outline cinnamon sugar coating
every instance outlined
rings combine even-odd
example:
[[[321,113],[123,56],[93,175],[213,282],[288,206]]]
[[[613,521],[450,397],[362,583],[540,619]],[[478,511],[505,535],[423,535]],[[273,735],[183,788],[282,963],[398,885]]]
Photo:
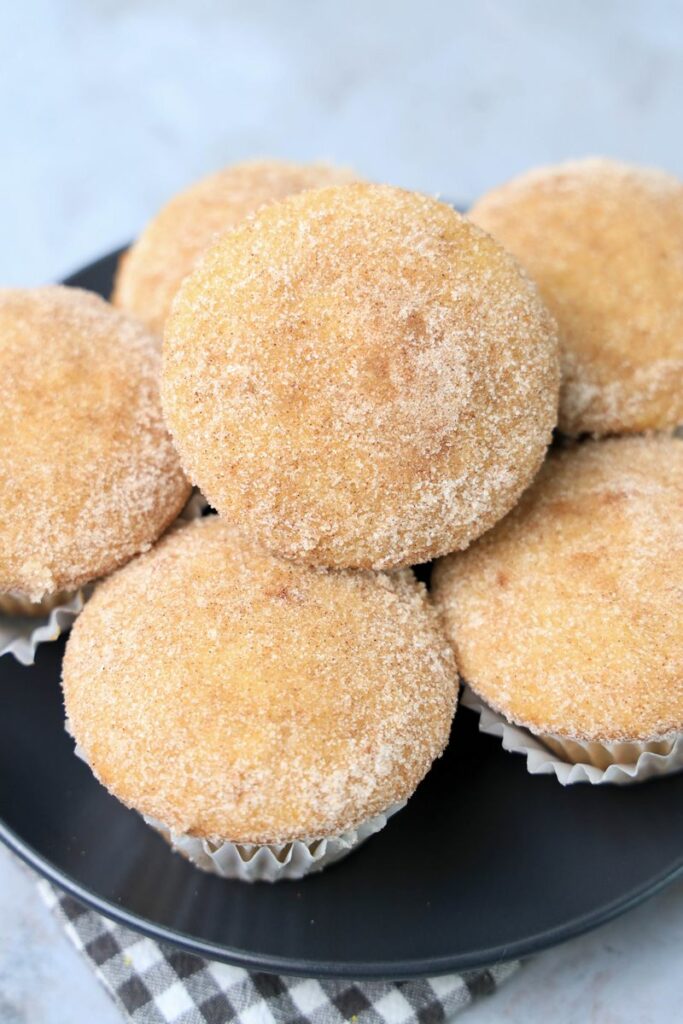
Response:
[[[106,573],[149,546],[182,509],[190,490],[163,422],[158,383],[160,357],[156,338],[138,323],[90,292],[64,287],[0,290],[0,592],[37,602],[60,591],[74,589]]]
[[[509,510],[540,465],[556,419],[558,378],[555,329],[533,286],[498,244],[443,203],[396,188],[356,184],[304,193],[268,207],[224,236],[183,283],[166,326],[162,391],[165,414],[186,471],[221,514],[270,551],[297,561],[339,567],[386,568],[414,564],[466,545]]]
[[[120,260],[112,301],[116,305],[134,312],[155,331],[161,333],[173,299],[183,279],[194,267],[201,254],[217,237],[263,205],[307,189],[354,180],[350,171],[321,164],[303,165],[274,160],[259,160],[236,164],[202,179],[176,195],[151,220],[139,238]]]
[[[588,441],[581,446],[550,455],[531,488],[506,518],[466,552],[440,560],[433,573],[433,595],[454,646],[461,675],[482,698],[511,721],[535,731],[583,741],[648,741],[683,731],[683,441],[666,436]]]
[[[123,802],[179,832],[236,843],[278,843],[340,834],[410,795],[446,744],[458,695],[454,658],[423,587],[408,569],[391,575],[317,569],[286,563],[244,544],[226,523],[214,515],[170,532],[159,544],[100,585],[72,630],[64,659],[63,684],[70,729],[98,778]]]
[[[560,429],[571,436],[587,432],[599,435],[672,428],[683,421],[683,183],[666,173],[603,159],[588,159],[531,171],[483,196],[469,215],[514,254],[537,283],[542,296],[558,321],[563,375],[559,420]]]

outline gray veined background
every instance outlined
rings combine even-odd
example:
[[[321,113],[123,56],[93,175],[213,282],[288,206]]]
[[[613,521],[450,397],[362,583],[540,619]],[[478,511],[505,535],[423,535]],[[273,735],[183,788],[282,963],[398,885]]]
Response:
[[[262,153],[306,160],[320,156],[350,164],[366,176],[465,200],[531,164],[596,152],[654,163],[683,173],[680,106],[683,101],[683,4],[672,2],[505,0],[463,3],[428,0],[419,2],[231,0],[0,0],[0,225],[0,282],[41,283],[133,236],[166,197],[196,177],[227,162]]]
[[[168,195],[200,175],[231,161],[259,154],[306,160],[322,157],[352,165],[365,176],[443,194],[465,203],[492,185],[533,164],[593,153],[656,164],[683,175],[683,4],[676,2],[513,0],[454,2],[255,0],[0,0],[0,284],[35,284],[54,279],[132,237]],[[464,1024],[649,1024],[674,1017],[683,1003],[683,887],[680,883],[649,904],[597,932],[537,958],[497,994],[460,1017]],[[114,1024],[120,1018],[36,896],[32,881],[0,850],[0,1021],[4,1024]]]

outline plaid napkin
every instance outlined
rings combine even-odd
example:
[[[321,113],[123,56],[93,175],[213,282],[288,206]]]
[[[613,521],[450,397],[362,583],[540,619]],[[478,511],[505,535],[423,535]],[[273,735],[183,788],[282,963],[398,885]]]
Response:
[[[123,1013],[125,1020],[143,1024],[317,1024],[441,1024],[472,1003],[477,997],[491,993],[519,967],[517,963],[500,964],[489,969],[405,982],[360,982],[304,979],[256,973],[201,958],[156,942],[101,916],[42,880],[37,884],[44,900],[60,918],[70,939],[91,963],[96,974]]]

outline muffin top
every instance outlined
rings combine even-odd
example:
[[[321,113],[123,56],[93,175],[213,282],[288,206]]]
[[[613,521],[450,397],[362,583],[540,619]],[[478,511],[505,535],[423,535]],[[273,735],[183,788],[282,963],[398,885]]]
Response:
[[[33,289],[0,289],[0,591],[37,601],[58,591],[73,589],[110,571],[150,545],[182,508],[190,491],[162,419],[158,380],[160,359],[157,340],[144,327],[90,292],[58,286]]]
[[[471,218],[495,237],[516,256],[537,283],[542,296],[558,321],[563,376],[559,418],[560,429],[569,435],[623,433],[671,427],[683,421],[683,302],[683,183],[665,173],[602,159],[587,159],[532,171],[486,194],[472,209]]]
[[[280,843],[339,834],[409,796],[445,746],[456,702],[457,676],[453,656],[422,586],[409,570],[389,575],[296,567],[245,545],[228,525],[213,515],[170,532],[156,547],[101,584],[73,628],[64,658],[63,687],[71,731],[98,778],[122,801],[178,832],[239,843]]]
[[[248,161],[231,166],[200,180],[172,198],[149,223],[137,241],[121,259],[112,299],[113,303],[134,313],[160,334],[173,299],[184,277],[192,270],[200,255],[218,236],[264,204],[307,189],[354,180],[350,171],[321,164],[303,165],[273,160]]]
[[[484,700],[510,720],[533,731],[586,741],[650,740],[683,730],[683,442],[669,436],[592,441],[549,457],[535,482],[512,513],[466,552],[443,559],[434,570],[433,592],[455,651],[461,675]]]
[[[466,545],[501,517],[514,503],[540,464],[557,415],[558,371],[554,326],[533,286],[497,243],[446,205],[421,195],[389,187],[356,184],[303,193],[268,207],[224,236],[206,255],[181,288],[165,328],[162,395],[166,417],[186,470],[218,511],[269,550],[297,561],[337,567],[388,568],[413,564]]]

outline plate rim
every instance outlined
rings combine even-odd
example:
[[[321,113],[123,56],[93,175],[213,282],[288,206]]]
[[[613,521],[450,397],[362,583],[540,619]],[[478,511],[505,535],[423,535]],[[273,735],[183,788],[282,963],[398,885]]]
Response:
[[[0,841],[41,876],[92,910],[151,939],[172,945],[188,953],[252,971],[309,978],[355,980],[402,980],[441,976],[458,972],[489,968],[496,964],[519,960],[559,945],[589,932],[635,908],[683,876],[683,854],[667,868],[624,896],[567,922],[514,942],[460,954],[400,961],[312,961],[247,951],[207,941],[150,920],[104,898],[59,868],[37,851],[0,818]]]
[[[495,964],[523,958],[553,947],[591,931],[631,910],[683,876],[683,853],[665,869],[628,893],[578,917],[517,941],[463,953],[400,961],[312,961],[247,951],[209,941],[155,922],[103,897],[57,866],[27,842],[0,817],[0,842],[39,875],[89,908],[116,922],[156,941],[167,943],[192,954],[246,969],[299,977],[353,980],[397,980],[439,976],[456,972],[487,968]],[[79,282],[83,275],[111,265],[130,245],[122,245],[88,262],[62,278],[59,284],[83,287]]]

